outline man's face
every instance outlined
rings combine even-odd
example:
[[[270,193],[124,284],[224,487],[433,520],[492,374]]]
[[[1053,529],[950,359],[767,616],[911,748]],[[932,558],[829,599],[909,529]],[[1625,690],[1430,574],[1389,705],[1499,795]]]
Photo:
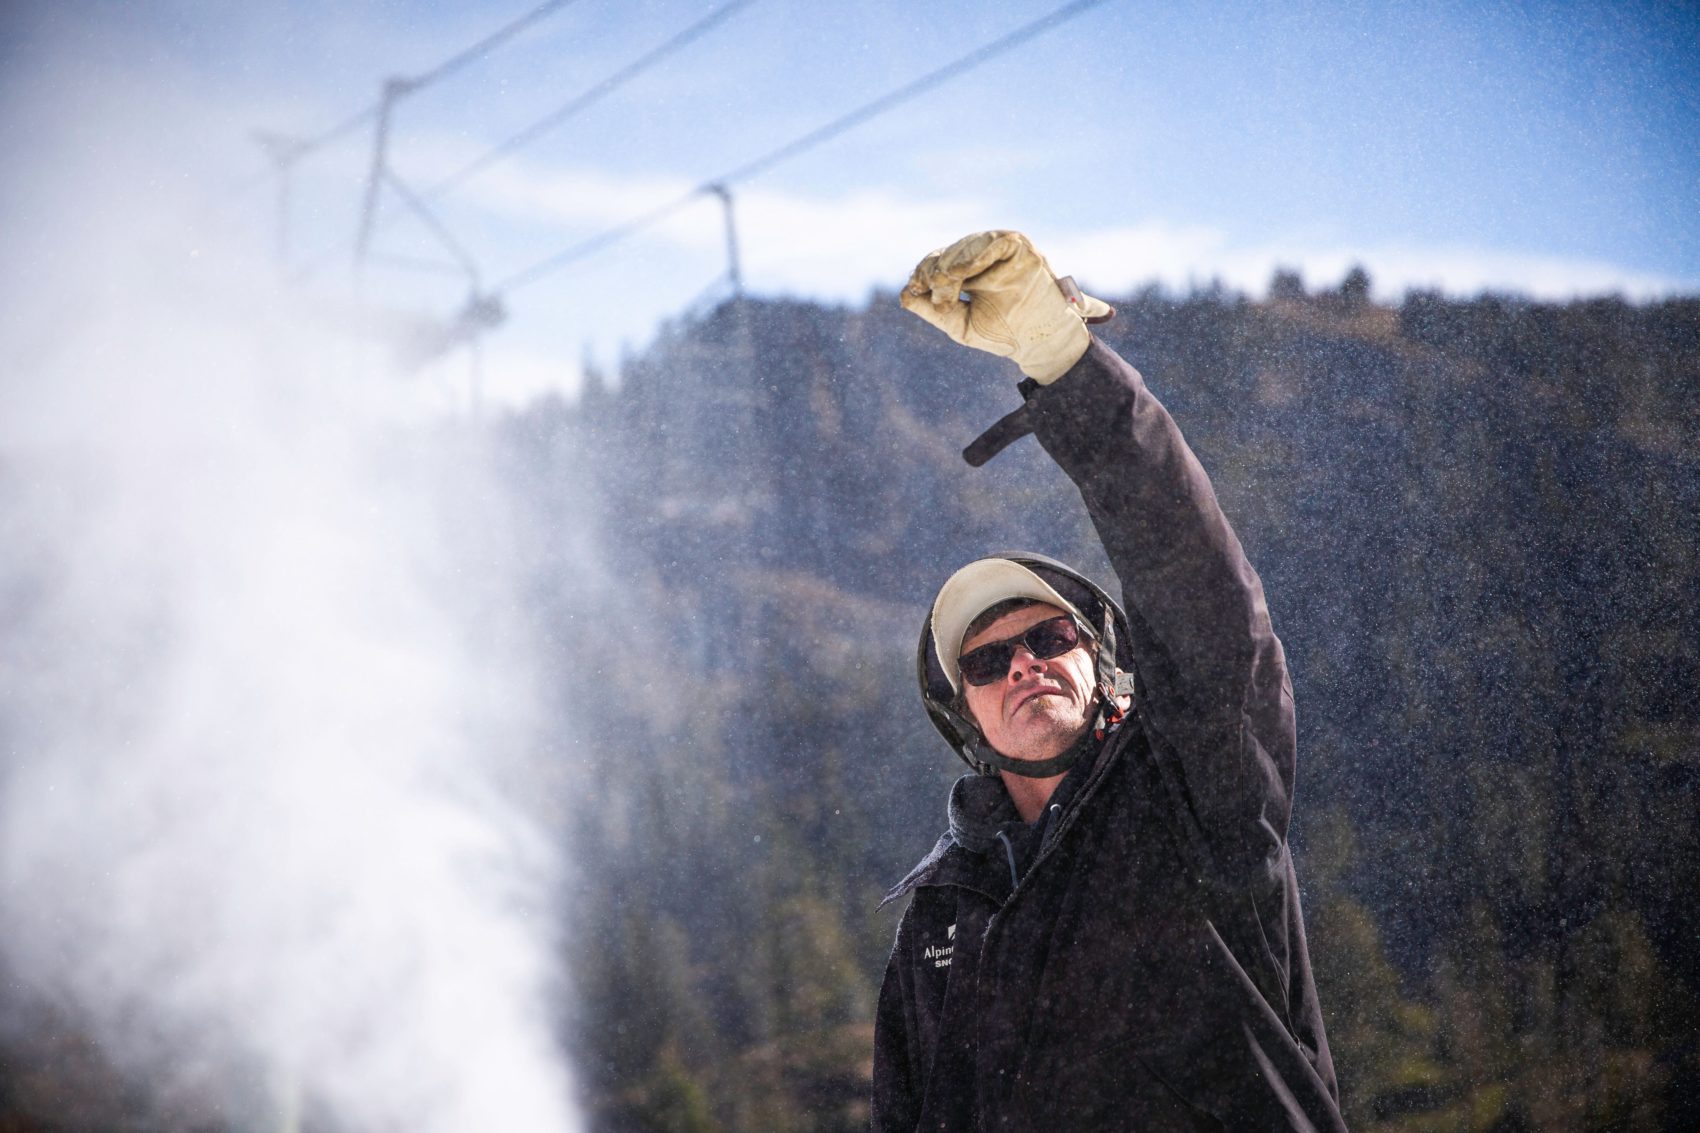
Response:
[[[1012,759],[1041,760],[1059,755],[1075,742],[1090,725],[1094,688],[1091,649],[1084,637],[1081,644],[1061,655],[1048,659],[1036,659],[1024,645],[1017,644],[1008,672],[999,680],[980,686],[963,683],[969,712],[989,744],[998,752]],[[962,654],[980,646],[1013,638],[1040,622],[1063,615],[1064,611],[1044,603],[1013,610],[963,642]]]

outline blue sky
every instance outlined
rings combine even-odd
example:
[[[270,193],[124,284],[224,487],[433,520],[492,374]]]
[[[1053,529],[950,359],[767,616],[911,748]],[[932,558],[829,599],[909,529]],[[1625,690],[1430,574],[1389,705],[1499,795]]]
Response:
[[[1693,7],[1638,4],[1105,4],[733,189],[748,289],[852,303],[899,284],[920,254],[971,229],[1007,226],[1028,230],[1060,270],[1110,294],[1154,281],[1176,290],[1215,279],[1260,295],[1275,265],[1297,267],[1312,286],[1332,285],[1354,261],[1366,264],[1383,298],[1423,285],[1469,295],[1488,287],[1554,298],[1616,291],[1637,297],[1700,292],[1700,23]],[[1058,1],[836,4],[751,0],[693,44],[432,205],[487,285],[678,196],[1058,7]],[[220,199],[219,230],[267,254],[274,228],[269,185],[232,199],[216,191],[264,171],[253,129],[311,136],[372,102],[384,76],[421,74],[535,4],[178,3],[57,5],[11,30],[4,51],[23,68],[4,89],[14,139],[58,123],[45,156],[70,133],[121,138],[156,170]],[[704,16],[715,3],[576,0],[478,61],[398,103],[389,158],[398,177],[425,187]],[[719,204],[705,197],[637,236],[504,295],[510,320],[485,341],[491,391],[511,399],[575,384],[582,357],[610,361],[712,288],[726,265]],[[328,302],[350,293],[349,251],[372,148],[365,127],[298,165],[289,235],[291,270],[309,269],[299,288]],[[422,316],[452,312],[467,291],[461,276],[372,265],[361,300]],[[439,244],[388,195],[375,244],[384,254],[443,260]]]

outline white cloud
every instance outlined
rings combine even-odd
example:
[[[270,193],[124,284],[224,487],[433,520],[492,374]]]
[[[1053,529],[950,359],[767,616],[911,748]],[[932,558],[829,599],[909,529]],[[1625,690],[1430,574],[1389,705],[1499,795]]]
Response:
[[[1355,263],[1369,270],[1377,296],[1395,302],[1410,288],[1435,288],[1462,297],[1493,289],[1549,300],[1617,293],[1636,300],[1700,291],[1700,280],[1661,275],[1603,261],[1459,244],[1426,246],[1396,239],[1363,244],[1293,233],[1244,242],[1218,226],[1153,218],[1102,228],[1065,228],[999,203],[992,188],[957,194],[914,194],[888,185],[811,194],[757,184],[732,190],[744,286],[752,293],[858,304],[875,288],[898,288],[920,256],[966,232],[1004,225],[1032,233],[1056,269],[1107,295],[1126,294],[1154,282],[1176,292],[1219,282],[1260,298],[1277,268],[1297,270],[1311,289],[1334,286]],[[576,389],[578,358],[587,345],[606,362],[615,343],[642,344],[660,323],[685,311],[727,270],[725,232],[718,201],[705,196],[566,271],[544,273],[512,299],[510,323],[490,339],[486,391],[495,401],[524,401],[545,389]],[[548,168],[517,161],[494,167],[462,187],[492,225],[528,233],[521,246],[532,261],[624,225],[691,192],[693,181],[665,174],[623,175],[595,169]],[[453,168],[452,142],[445,142],[436,161]]]
[[[733,192],[745,276],[753,287],[839,300],[861,296],[872,286],[894,286],[923,253],[975,228],[1026,224],[1056,267],[1110,292],[1129,290],[1153,281],[1178,290],[1217,279],[1231,287],[1261,296],[1276,268],[1297,269],[1312,287],[1331,285],[1356,263],[1370,271],[1379,295],[1395,299],[1407,289],[1434,287],[1457,295],[1499,289],[1551,300],[1615,292],[1637,299],[1700,291],[1700,280],[1664,275],[1593,259],[1458,244],[1425,246],[1398,240],[1358,243],[1282,235],[1250,243],[1235,240],[1217,226],[1150,219],[1111,228],[1045,231],[1042,218],[1001,215],[995,201],[971,195],[912,197],[888,187],[853,189],[839,195],[804,194],[758,186]],[[687,179],[667,176],[624,176],[589,170],[542,171],[513,162],[478,180],[481,203],[576,229],[585,226],[614,227],[685,195],[695,186]],[[719,256],[725,236],[706,200],[703,209],[685,209],[655,224],[645,236],[685,253]]]
[[[875,282],[901,279],[901,267],[962,232],[986,224],[987,203],[968,198],[913,201],[882,187],[830,197],[733,187],[732,196],[741,259],[756,286],[834,298],[860,296]],[[622,175],[587,169],[540,170],[517,162],[495,167],[468,182],[468,194],[485,209],[528,222],[543,222],[563,229],[562,244],[618,226],[687,197],[699,184],[678,176]],[[644,229],[644,241],[665,243],[681,253],[723,257],[726,237],[718,200],[705,195],[700,202],[681,208]]]
[[[1228,287],[1261,297],[1277,268],[1297,270],[1311,289],[1335,285],[1353,265],[1362,265],[1371,276],[1377,296],[1395,302],[1408,290],[1432,288],[1463,297],[1487,291],[1513,292],[1548,301],[1615,293],[1637,300],[1700,292],[1700,280],[1648,273],[1602,261],[1460,245],[1421,246],[1399,241],[1362,244],[1316,242],[1300,238],[1281,238],[1253,244],[1235,244],[1222,229],[1150,222],[1134,226],[1070,234],[1055,242],[1047,252],[1054,265],[1109,293],[1123,292],[1153,281],[1175,290],[1219,280]]]
[[[912,266],[921,256],[967,232],[988,226],[986,202],[969,198],[938,198],[922,201],[907,200],[891,189],[856,190],[835,198],[808,197],[757,189],[738,197],[739,223],[749,277],[757,287],[833,300],[858,300],[874,287],[899,287]]]
[[[517,162],[494,166],[468,181],[466,195],[493,212],[506,213],[515,220],[551,222],[565,226],[619,224],[684,196],[696,186],[686,178],[664,175],[619,175],[601,171],[580,169],[538,170]]]

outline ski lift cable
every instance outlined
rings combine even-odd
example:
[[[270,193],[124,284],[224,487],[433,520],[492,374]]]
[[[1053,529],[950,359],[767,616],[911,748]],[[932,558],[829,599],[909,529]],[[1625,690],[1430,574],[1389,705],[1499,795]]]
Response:
[[[414,194],[417,202],[434,202],[510,153],[523,147],[554,127],[587,108],[669,55],[693,42],[754,0],[730,0],[655,48],[612,73],[555,110],[499,143],[460,169]],[[326,249],[314,255],[290,276],[298,283],[310,278],[339,254],[340,247]],[[381,230],[392,225],[398,214],[391,213],[374,223],[374,230]],[[360,119],[374,115],[380,107],[374,106]]]
[[[451,234],[427,204],[414,192],[391,170],[385,169],[383,176],[390,188],[433,234],[466,274],[475,293],[478,289],[479,273],[471,256]]]
[[[413,93],[462,68],[538,21],[576,0],[546,0],[425,72],[404,80],[403,93]],[[380,99],[319,133],[303,139],[291,140],[274,148],[273,163],[291,164],[342,138],[375,118],[384,104]],[[239,184],[229,195],[242,195],[268,180],[275,170],[266,170]]]
[[[413,94],[479,58],[532,23],[574,0],[547,0],[540,5],[422,74],[388,78],[384,84],[383,93],[373,112],[378,120],[373,172],[370,178],[356,249],[357,262],[365,256],[385,164],[386,137],[390,126],[392,107],[403,97]],[[299,152],[292,156],[291,162],[301,156]]]
[[[509,276],[493,287],[490,294],[501,295],[533,282],[538,278],[623,240],[657,223],[691,204],[703,194],[704,189],[699,186],[651,210],[585,240]]]
[[[410,90],[416,90],[432,83],[476,60],[534,23],[576,1],[572,0],[547,0],[535,7],[429,71],[410,80]]]
[[[1105,2],[1101,0],[1074,0],[1024,25],[801,136],[722,175],[713,177],[681,196],[515,272],[493,286],[491,295],[509,293],[601,250],[659,222],[718,186],[724,186],[757,176],[776,165],[840,135],[934,87],[955,78]]]
[[[754,0],[730,0],[651,50],[607,76],[567,102],[494,146],[459,169],[421,191],[420,195],[423,200],[436,200],[507,155],[529,144],[543,134],[591,106],[667,56],[690,44]]]

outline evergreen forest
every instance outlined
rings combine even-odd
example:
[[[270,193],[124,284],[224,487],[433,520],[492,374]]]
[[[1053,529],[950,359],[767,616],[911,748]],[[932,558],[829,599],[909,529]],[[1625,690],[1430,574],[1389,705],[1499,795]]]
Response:
[[[1367,276],[1354,271],[1338,289],[1309,295],[1295,276],[1278,276],[1265,303],[1220,291],[1126,296],[1100,335],[1138,367],[1188,435],[1261,575],[1293,669],[1301,735],[1295,841],[1313,953],[1350,1123],[1361,1130],[1679,1129],[1700,1126],[1700,957],[1690,903],[1700,873],[1700,303],[1536,302],[1411,294],[1396,308],[1370,302]],[[590,588],[539,546],[537,610],[563,651],[563,690],[591,671],[614,674],[612,698],[562,704],[562,765],[595,768],[571,815],[585,870],[577,897],[575,1038],[599,1130],[851,1130],[865,1124],[872,1006],[899,910],[874,906],[941,833],[947,783],[964,770],[924,721],[912,664],[923,611],[939,583],[963,560],[998,549],[1036,549],[1109,577],[1076,492],[1029,438],[976,471],[958,450],[1016,402],[1008,363],[958,348],[880,294],[862,310],[743,300],[680,326],[572,405],[546,401],[505,421],[503,449],[532,508],[590,531],[607,575]]]

